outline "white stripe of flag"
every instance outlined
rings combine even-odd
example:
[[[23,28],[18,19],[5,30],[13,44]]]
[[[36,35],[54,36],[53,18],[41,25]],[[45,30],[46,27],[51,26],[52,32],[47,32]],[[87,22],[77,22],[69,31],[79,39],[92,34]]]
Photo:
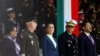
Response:
[[[72,19],[76,20],[78,23],[78,0],[64,0],[64,29],[65,31],[65,25],[66,23],[65,22],[67,22],[71,20]],[[75,30],[74,33],[77,37],[79,34],[79,32],[78,25],[77,25]]]

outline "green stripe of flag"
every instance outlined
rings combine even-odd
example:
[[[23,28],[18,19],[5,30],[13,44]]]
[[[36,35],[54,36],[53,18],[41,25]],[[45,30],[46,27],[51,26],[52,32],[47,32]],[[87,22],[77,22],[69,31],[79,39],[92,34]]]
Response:
[[[56,0],[57,2],[57,33],[56,31],[57,35],[58,38],[59,34],[61,34],[64,30],[64,22],[63,24],[64,20],[64,4],[63,0]]]

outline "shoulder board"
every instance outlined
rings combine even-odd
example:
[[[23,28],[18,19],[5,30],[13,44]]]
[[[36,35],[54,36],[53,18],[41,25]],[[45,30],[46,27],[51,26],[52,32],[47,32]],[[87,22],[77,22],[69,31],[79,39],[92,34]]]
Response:
[[[24,29],[20,30],[23,32],[26,30]]]

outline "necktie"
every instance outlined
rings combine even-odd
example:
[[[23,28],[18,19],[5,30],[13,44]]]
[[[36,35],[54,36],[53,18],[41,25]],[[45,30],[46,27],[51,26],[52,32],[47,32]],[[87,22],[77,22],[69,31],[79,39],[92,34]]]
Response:
[[[91,35],[89,35],[89,39],[91,40],[92,45],[94,45],[94,41]]]

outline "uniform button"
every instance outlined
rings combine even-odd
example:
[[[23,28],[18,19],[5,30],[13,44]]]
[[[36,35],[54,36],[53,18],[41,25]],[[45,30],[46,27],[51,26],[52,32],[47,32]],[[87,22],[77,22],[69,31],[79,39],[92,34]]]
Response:
[[[77,51],[72,51],[75,53]]]
[[[75,48],[75,46],[72,47]]]
[[[35,44],[34,43],[33,39],[31,42],[31,45]]]

